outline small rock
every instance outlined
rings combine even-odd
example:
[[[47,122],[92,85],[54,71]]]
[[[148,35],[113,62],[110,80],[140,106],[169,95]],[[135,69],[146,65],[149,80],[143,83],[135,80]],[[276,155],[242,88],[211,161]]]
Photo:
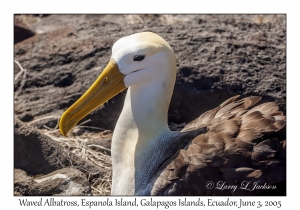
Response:
[[[31,177],[26,174],[26,172],[20,169],[15,169],[15,178],[14,182],[15,190],[15,195],[21,195],[44,196],[59,195],[70,196],[74,196],[91,195],[91,191],[89,183],[86,177],[83,173],[76,169],[72,167],[68,167],[66,168],[60,169],[52,172],[46,175]]]
[[[15,17],[14,28],[14,44],[18,43],[35,35],[35,33],[31,30],[30,30],[26,24],[20,21],[16,18]]]

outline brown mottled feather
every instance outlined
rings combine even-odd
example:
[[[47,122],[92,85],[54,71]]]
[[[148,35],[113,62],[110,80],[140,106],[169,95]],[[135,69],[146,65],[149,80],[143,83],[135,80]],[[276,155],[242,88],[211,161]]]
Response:
[[[278,106],[272,102],[262,104],[251,109],[248,109],[261,100],[261,97],[251,96],[235,102],[236,96],[229,99],[216,108],[204,113],[198,118],[186,125],[181,132],[183,136],[181,140],[187,142],[185,147],[179,150],[161,166],[158,176],[153,178],[147,187],[151,187],[151,195],[253,195],[261,192],[263,190],[246,190],[241,188],[251,189],[255,186],[255,182],[269,185],[284,181],[285,175],[286,141],[279,142],[276,138],[266,139],[267,136],[279,130],[285,126],[285,117],[279,110]],[[222,183],[239,186],[236,190],[228,189],[224,190],[216,189],[217,186],[221,186]],[[196,130],[206,126],[207,132],[201,132],[196,135],[191,134]],[[209,181],[216,185],[211,189],[207,189],[206,186]]]

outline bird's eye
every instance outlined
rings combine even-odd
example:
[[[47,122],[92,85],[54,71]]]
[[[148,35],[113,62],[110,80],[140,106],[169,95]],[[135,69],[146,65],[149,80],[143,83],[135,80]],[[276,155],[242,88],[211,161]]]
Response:
[[[108,78],[106,76],[104,79],[104,83],[108,82]]]
[[[145,55],[135,55],[133,58],[134,61],[142,61],[145,57]]]

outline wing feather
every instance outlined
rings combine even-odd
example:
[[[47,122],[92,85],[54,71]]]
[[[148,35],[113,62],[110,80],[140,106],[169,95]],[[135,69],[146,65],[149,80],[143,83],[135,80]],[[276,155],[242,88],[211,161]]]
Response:
[[[184,148],[179,150],[163,164],[158,173],[157,177],[153,177],[152,182],[148,185],[152,187],[151,191],[151,195],[251,195],[260,193],[262,189],[251,190],[240,189],[243,186],[249,188],[254,187],[255,182],[270,184],[275,184],[285,180],[285,173],[286,141],[278,141],[277,137],[266,139],[268,136],[283,128],[286,122],[286,118],[274,102],[269,102],[250,108],[260,101],[262,97],[252,96],[236,101],[239,96],[235,96],[227,100],[217,107],[204,113],[198,118],[186,125],[181,132],[185,134],[190,133],[199,128],[206,127],[207,132],[194,135],[187,135],[189,139],[188,143]],[[240,188],[235,190],[229,189],[219,190],[216,186],[222,183],[234,185],[238,185]],[[206,186],[208,182],[214,183],[215,187],[208,189]]]

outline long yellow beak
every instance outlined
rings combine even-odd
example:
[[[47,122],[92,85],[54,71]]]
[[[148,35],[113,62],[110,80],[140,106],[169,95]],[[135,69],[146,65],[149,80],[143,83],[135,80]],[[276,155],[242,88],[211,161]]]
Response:
[[[101,105],[126,88],[123,80],[124,76],[119,70],[118,65],[111,59],[106,67],[97,79],[89,89],[70,107],[65,111],[60,119],[59,127],[62,135],[66,136],[71,129],[83,118]]]

